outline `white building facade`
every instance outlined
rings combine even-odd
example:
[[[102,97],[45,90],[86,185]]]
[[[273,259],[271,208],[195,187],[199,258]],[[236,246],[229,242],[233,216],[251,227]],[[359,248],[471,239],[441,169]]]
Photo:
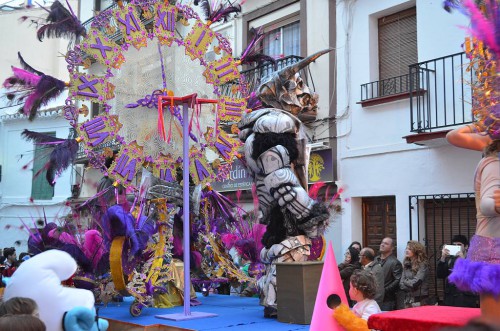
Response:
[[[70,197],[74,174],[68,169],[58,179],[53,189],[47,182],[43,171],[38,177],[35,172],[43,165],[42,159],[46,159],[50,150],[38,147],[22,138],[21,134],[24,129],[37,132],[51,134],[59,138],[67,138],[70,133],[70,125],[63,115],[62,108],[66,96],[62,95],[59,99],[42,108],[38,116],[31,122],[18,112],[20,105],[9,107],[6,98],[0,99],[0,161],[1,169],[0,192],[0,248],[15,247],[18,254],[27,250],[28,233],[24,226],[34,228],[39,220],[57,223],[60,218],[66,216],[70,209],[66,207],[66,199]],[[30,19],[21,24],[19,20],[20,16],[45,17],[47,12],[39,8],[26,9],[21,7],[13,8],[4,8],[0,12],[0,44],[3,50],[0,59],[0,76],[2,81],[12,75],[11,65],[20,67],[17,52],[19,51],[27,62],[36,69],[61,80],[68,81],[68,74],[64,57],[68,44],[68,40],[46,39],[41,43],[36,37],[36,27],[29,24]],[[76,1],[70,2],[76,6]]]
[[[338,177],[345,189],[341,224],[342,244],[344,250],[354,239],[376,249],[382,238],[388,236],[397,240],[397,256],[402,261],[407,240],[418,240],[426,246],[432,269],[440,255],[440,245],[450,241],[452,235],[463,234],[469,237],[474,233],[475,219],[473,180],[475,166],[481,157],[480,153],[456,148],[447,143],[444,137],[449,130],[472,121],[470,106],[471,96],[470,89],[471,73],[466,70],[468,62],[461,47],[465,39],[468,19],[457,12],[450,14],[443,9],[440,1],[389,1],[347,0],[337,2],[337,65],[338,71],[337,90],[338,110],[337,139],[338,153],[337,157]],[[441,285],[434,283],[436,292]]]

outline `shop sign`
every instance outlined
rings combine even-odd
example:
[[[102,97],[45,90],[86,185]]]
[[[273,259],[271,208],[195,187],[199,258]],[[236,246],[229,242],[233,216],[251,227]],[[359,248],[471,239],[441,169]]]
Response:
[[[243,163],[237,158],[232,164],[231,168],[224,180],[211,183],[212,188],[219,192],[224,192],[242,190],[250,190],[253,184],[253,180]],[[326,182],[333,182],[333,163],[332,150],[328,149],[324,150],[311,152],[309,160],[308,177],[308,183],[312,184],[319,181]]]

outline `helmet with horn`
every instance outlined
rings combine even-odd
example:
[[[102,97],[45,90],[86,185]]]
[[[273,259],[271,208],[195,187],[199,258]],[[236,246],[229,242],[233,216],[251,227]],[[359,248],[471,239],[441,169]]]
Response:
[[[318,95],[311,91],[299,75],[299,71],[306,67],[319,57],[333,50],[334,49],[327,49],[318,52],[292,65],[286,67],[276,72],[266,81],[261,84],[258,89],[259,93],[259,97],[263,104],[267,106],[282,109],[293,114],[303,121],[315,120],[317,112]]]

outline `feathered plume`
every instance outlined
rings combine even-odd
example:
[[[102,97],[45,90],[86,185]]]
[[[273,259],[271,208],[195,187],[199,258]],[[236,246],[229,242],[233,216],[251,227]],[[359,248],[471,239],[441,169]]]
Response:
[[[195,5],[200,5],[205,15],[206,20],[212,23],[220,21],[227,22],[230,14],[235,13],[241,12],[241,6],[238,4],[233,5],[228,3],[224,4],[221,3],[220,0],[201,0],[195,2]]]
[[[461,0],[445,0],[443,3],[443,7],[447,12],[451,13],[453,9],[454,10],[461,10]]]
[[[78,142],[74,139],[67,139],[62,143],[57,145],[51,153],[49,161],[49,166],[47,170],[46,178],[50,185],[54,186],[57,177],[72,164],[76,157],[78,150]]]
[[[21,134],[26,140],[34,142],[39,145],[54,146],[54,148],[51,153],[48,161],[41,170],[47,170],[46,179],[51,186],[54,186],[57,175],[58,176],[72,164],[76,156],[78,149],[78,142],[74,139],[65,139],[57,138],[44,134],[27,130],[26,128]]]
[[[11,104],[25,104],[19,111],[29,116],[29,121],[34,119],[40,107],[46,105],[52,100],[58,97],[67,86],[64,82],[37,70],[33,68],[25,62],[20,53],[17,54],[23,69],[12,67],[13,75],[4,81],[3,86],[9,90],[6,95]]]
[[[104,241],[100,232],[94,229],[92,229],[85,232],[85,240],[83,246],[83,251],[86,257],[90,260],[91,264],[94,268],[97,268],[101,260],[106,254],[107,252],[105,248]]]
[[[326,185],[324,182],[316,182],[318,183],[314,183],[309,190],[309,195],[312,199],[317,200],[319,193],[320,189]]]
[[[252,39],[249,43],[245,49],[242,53],[240,59],[241,64],[246,64],[257,63],[259,66],[265,62],[270,62],[273,64],[274,70],[277,70],[277,65],[276,60],[272,57],[268,55],[261,53],[261,49],[259,49],[261,40],[264,38],[263,28],[256,29],[252,28],[249,32],[254,35]]]
[[[473,35],[484,42],[486,46],[499,56],[500,54],[500,6],[493,0],[484,2],[485,7],[484,12],[488,16],[484,16],[482,11],[478,7],[473,0],[463,0],[463,6],[467,11],[470,17],[472,26],[470,30]]]
[[[58,38],[78,39],[79,37],[86,36],[86,31],[79,20],[73,12],[68,3],[69,10],[64,7],[59,1],[55,1],[47,12],[49,13],[46,19],[47,24],[42,25],[37,31],[37,37],[41,42],[44,37],[51,38],[53,37]]]

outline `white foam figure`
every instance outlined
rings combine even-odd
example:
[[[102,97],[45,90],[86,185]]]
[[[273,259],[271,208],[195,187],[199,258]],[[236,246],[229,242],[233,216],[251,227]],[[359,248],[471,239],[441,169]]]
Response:
[[[50,250],[39,254],[22,263],[12,276],[5,290],[4,297],[4,301],[14,297],[27,297],[35,300],[38,305],[40,318],[46,325],[47,330],[54,331],[63,331],[63,319],[65,313],[77,307],[84,307],[92,311],[94,310],[94,295],[88,290],[65,287],[60,283],[71,277],[77,269],[77,263],[68,253],[57,250]]]

